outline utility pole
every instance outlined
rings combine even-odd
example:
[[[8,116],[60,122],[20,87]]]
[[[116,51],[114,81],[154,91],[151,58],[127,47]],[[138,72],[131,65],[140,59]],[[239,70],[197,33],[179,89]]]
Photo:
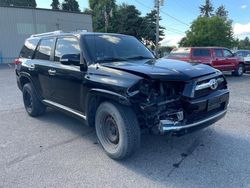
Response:
[[[155,51],[157,59],[159,56],[158,51],[159,53],[159,21],[160,7],[160,3],[162,7],[163,6],[164,0],[155,0],[155,7],[157,12],[156,19],[156,46]]]

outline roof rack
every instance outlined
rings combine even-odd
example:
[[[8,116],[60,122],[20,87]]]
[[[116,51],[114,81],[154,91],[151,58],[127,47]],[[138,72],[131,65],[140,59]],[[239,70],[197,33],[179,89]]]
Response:
[[[45,36],[50,35],[63,33],[63,31],[61,30],[55,30],[57,31],[43,33],[39,34],[34,34],[30,36],[32,37]]]

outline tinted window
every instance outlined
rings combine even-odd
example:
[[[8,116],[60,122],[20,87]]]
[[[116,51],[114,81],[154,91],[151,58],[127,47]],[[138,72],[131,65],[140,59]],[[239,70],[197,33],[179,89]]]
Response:
[[[210,57],[210,50],[208,49],[194,49],[193,52],[193,56],[197,56],[200,57],[201,56],[206,57]]]
[[[233,57],[233,54],[228,50],[224,49],[223,52],[224,50],[224,57]]]
[[[215,49],[215,56],[218,57],[223,57],[223,54],[221,49]]]
[[[244,52],[242,51],[237,51],[236,54],[238,56],[240,56],[244,57]]]
[[[126,59],[136,57],[154,58],[154,57],[150,51],[139,41],[135,38],[130,36],[114,35],[102,34],[104,35],[93,35],[85,36],[83,40],[84,40],[84,45],[85,43],[89,56],[95,61],[100,61],[110,59]]]
[[[39,41],[39,39],[30,39],[26,40],[24,45],[22,49],[21,48],[20,57],[24,58],[28,58],[31,59],[34,53],[36,47]]]
[[[38,47],[35,55],[35,59],[48,60],[50,59],[51,52],[54,41],[54,39],[42,39]]]
[[[79,55],[80,58],[80,48],[79,43],[77,39],[73,37],[66,37],[64,38],[58,38],[57,40],[55,52],[55,61],[60,61],[61,56],[67,54],[72,54]]]

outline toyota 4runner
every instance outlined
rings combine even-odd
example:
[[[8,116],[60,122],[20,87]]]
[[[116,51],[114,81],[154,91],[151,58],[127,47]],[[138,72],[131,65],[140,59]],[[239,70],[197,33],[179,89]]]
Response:
[[[229,97],[226,80],[220,71],[203,64],[193,64],[174,60],[158,59],[139,41],[135,37],[118,34],[79,32],[68,33],[60,31],[33,35],[26,40],[19,57],[15,62],[17,82],[19,88],[22,92],[25,109],[29,115],[34,117],[43,114],[47,107],[55,108],[83,120],[87,125],[95,127],[98,139],[107,154],[114,159],[122,159],[129,156],[136,151],[140,144],[141,130],[151,130],[155,133],[164,134],[182,135],[208,126],[216,122],[226,114]]]

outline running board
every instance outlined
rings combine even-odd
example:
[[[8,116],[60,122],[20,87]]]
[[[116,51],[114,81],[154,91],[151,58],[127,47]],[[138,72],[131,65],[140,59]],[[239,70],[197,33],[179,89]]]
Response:
[[[71,113],[72,114],[73,114],[85,120],[86,120],[86,116],[77,111],[65,106],[55,102],[48,100],[43,100],[44,103],[49,106],[58,108]]]

